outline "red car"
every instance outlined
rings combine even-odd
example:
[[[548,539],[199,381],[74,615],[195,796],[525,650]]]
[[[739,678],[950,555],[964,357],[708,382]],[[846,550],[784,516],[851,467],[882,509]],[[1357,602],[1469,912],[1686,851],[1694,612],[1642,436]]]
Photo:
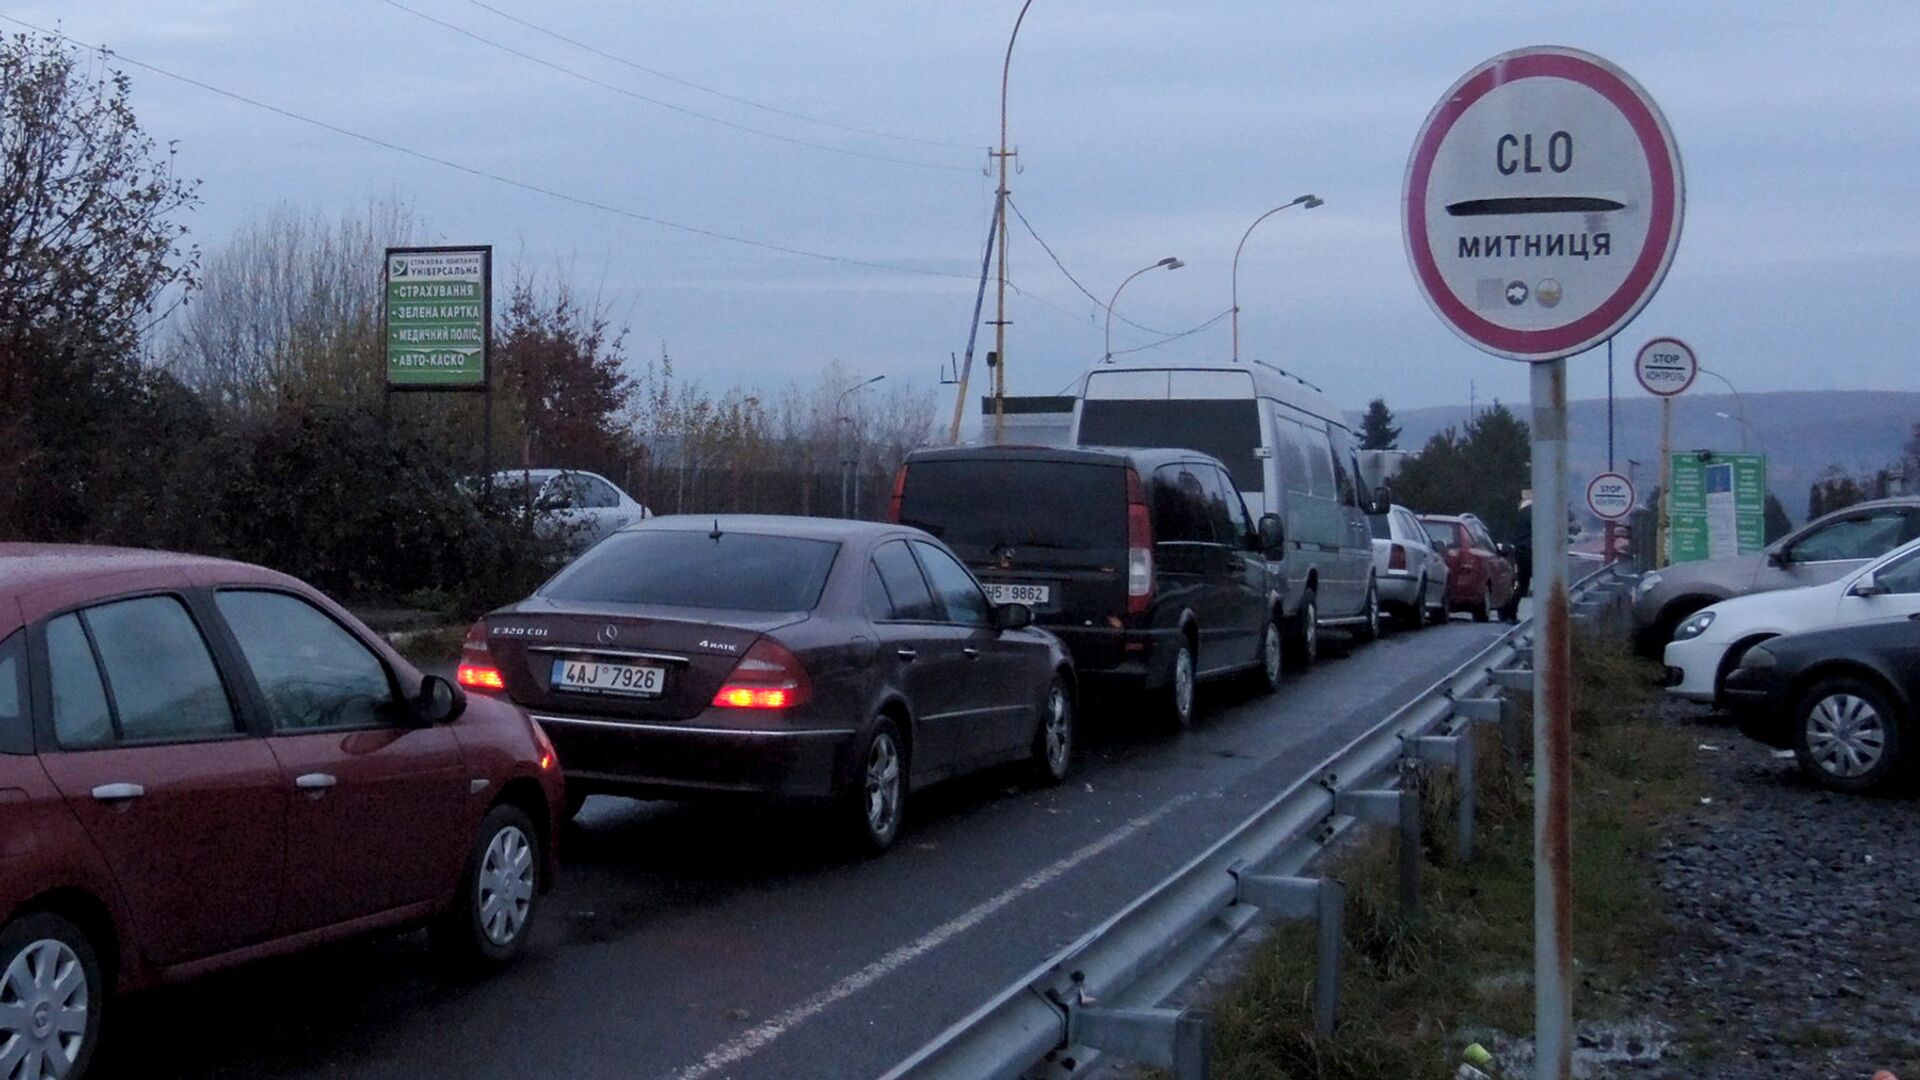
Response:
[[[1468,611],[1476,621],[1487,622],[1496,611],[1509,622],[1516,617],[1520,600],[1512,546],[1495,542],[1479,518],[1468,514],[1456,516],[1424,515],[1420,518],[1435,546],[1449,565],[1448,611]]]
[[[563,787],[552,747],[522,711],[505,702],[468,696],[439,676],[423,676],[341,608],[297,580],[254,566],[184,555],[76,546],[0,544],[0,1077],[80,1077],[94,1054],[104,1010],[118,994],[369,930],[427,924],[440,947],[468,962],[503,962],[525,943],[539,894],[551,880]]]

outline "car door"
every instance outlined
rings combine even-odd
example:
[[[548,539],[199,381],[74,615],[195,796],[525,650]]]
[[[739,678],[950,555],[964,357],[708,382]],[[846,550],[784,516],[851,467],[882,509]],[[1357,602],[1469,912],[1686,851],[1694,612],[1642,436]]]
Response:
[[[945,614],[905,540],[889,540],[876,547],[871,560],[889,600],[891,617],[874,623],[882,648],[893,653],[915,722],[912,735],[910,769],[913,777],[937,777],[956,767],[962,753],[961,738],[971,695],[967,686],[972,662],[962,653],[966,632],[945,622]]]
[[[1005,754],[1030,744],[1041,693],[1033,662],[1036,656],[1031,646],[1002,634],[994,625],[993,606],[972,574],[954,556],[936,544],[915,540],[911,545],[944,609],[947,622],[962,632],[961,649],[967,660],[966,702],[970,716],[958,734],[962,763]]]
[[[1336,491],[1343,528],[1339,544],[1342,581],[1346,584],[1346,600],[1341,606],[1328,608],[1341,615],[1363,615],[1367,584],[1372,575],[1372,539],[1370,526],[1361,507],[1357,464],[1345,430],[1329,424]]]
[[[291,934],[361,918],[446,895],[456,880],[469,837],[464,822],[469,780],[457,740],[448,726],[414,724],[385,662],[352,632],[303,596],[262,588],[223,588],[214,593],[214,604],[244,665],[243,678],[268,726],[267,744],[294,796],[287,815],[288,861],[281,905],[280,933]]]
[[[1920,517],[1913,509],[1896,505],[1860,509],[1819,524],[1782,546],[1777,559],[1764,561],[1754,576],[1752,591],[1761,592],[1833,582],[1920,534]]]
[[[1475,554],[1486,569],[1495,605],[1505,604],[1510,598],[1517,583],[1516,568],[1511,560],[1500,554],[1497,543],[1483,525],[1476,520],[1468,523],[1468,532]]]
[[[1209,509],[1217,539],[1217,576],[1214,586],[1219,591],[1225,619],[1222,630],[1223,656],[1232,664],[1250,663],[1259,659],[1263,632],[1270,619],[1269,577],[1250,515],[1227,473],[1216,466],[1206,466],[1209,484]]]
[[[609,482],[595,475],[583,473],[575,473],[570,475],[574,485],[575,503],[590,542],[596,542],[627,524],[638,515],[623,509],[621,495]]]
[[[285,820],[291,794],[269,749],[244,723],[229,674],[221,672],[197,614],[180,594],[170,592],[115,600],[49,617],[34,635],[36,707],[42,718],[41,764],[112,870],[145,961],[163,967],[199,960],[272,937],[286,850]]]
[[[1202,670],[1216,666],[1212,658],[1222,650],[1221,631],[1229,621],[1214,583],[1215,541],[1212,521],[1207,508],[1207,486],[1196,463],[1173,463],[1154,469],[1149,496],[1151,524],[1155,543],[1153,556],[1155,627],[1173,628],[1182,611],[1191,611],[1197,624],[1201,652],[1195,661]]]

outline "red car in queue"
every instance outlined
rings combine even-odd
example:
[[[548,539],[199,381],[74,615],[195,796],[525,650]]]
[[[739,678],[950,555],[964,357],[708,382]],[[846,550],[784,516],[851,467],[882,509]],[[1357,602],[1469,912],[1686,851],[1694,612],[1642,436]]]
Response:
[[[550,883],[563,790],[552,746],[520,710],[421,674],[340,607],[296,579],[253,566],[186,555],[80,546],[0,544],[0,1076],[79,1078],[94,1057],[103,1018],[118,994],[372,930],[427,924],[441,950],[467,962],[504,962],[525,945],[540,892]]]
[[[627,526],[591,548],[527,599],[487,615],[470,630],[458,676],[468,688],[503,695],[527,708],[558,744],[567,772],[570,813],[591,793],[647,798],[768,797],[816,801],[834,809],[837,831],[871,853],[893,844],[910,793],[938,780],[1005,762],[1025,762],[1036,782],[1056,783],[1066,775],[1072,749],[1075,684],[1072,664],[1059,640],[1034,627],[1024,604],[993,605],[967,568],[943,544],[915,528],[840,520],[734,515],[661,517]]]
[[[1517,617],[1519,602],[1517,574],[1511,545],[1496,543],[1480,519],[1472,514],[1458,515],[1423,515],[1419,518],[1449,567],[1448,611],[1467,611],[1477,621],[1488,622],[1496,612],[1510,622]]]

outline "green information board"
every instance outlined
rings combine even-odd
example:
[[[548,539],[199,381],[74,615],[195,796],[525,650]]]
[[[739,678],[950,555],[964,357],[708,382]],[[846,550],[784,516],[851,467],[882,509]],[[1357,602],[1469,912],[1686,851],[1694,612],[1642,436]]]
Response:
[[[1754,453],[1727,453],[1712,451],[1685,451],[1672,454],[1669,482],[1670,561],[1675,563],[1733,556],[1760,551],[1765,544],[1765,502],[1766,496],[1765,455]]]
[[[491,317],[491,247],[388,248],[385,255],[386,379],[389,390],[485,390],[487,383]]]

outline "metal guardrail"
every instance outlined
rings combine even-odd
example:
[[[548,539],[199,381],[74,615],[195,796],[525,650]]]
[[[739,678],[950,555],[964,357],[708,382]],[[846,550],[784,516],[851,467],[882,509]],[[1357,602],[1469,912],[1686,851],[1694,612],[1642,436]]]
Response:
[[[1401,774],[1420,764],[1453,768],[1461,794],[1457,824],[1459,857],[1468,858],[1473,847],[1475,730],[1484,725],[1513,726],[1517,712],[1495,691],[1529,687],[1532,619],[1520,624],[1327,759],[1318,769],[1268,802],[1217,843],[889,1070],[882,1080],[971,1080],[1033,1076],[1061,1078],[1083,1075],[1102,1054],[1169,1069],[1183,1080],[1200,1080],[1206,1076],[1209,1034],[1203,1014],[1159,1006],[1254,921],[1311,920],[1317,924],[1316,1028],[1331,1036],[1337,1016],[1344,888],[1331,878],[1302,876],[1302,871],[1330,840],[1355,824],[1391,824],[1399,829],[1401,903],[1417,911],[1421,822],[1418,790],[1398,787]],[[1590,624],[1620,617],[1630,579],[1606,565],[1580,578],[1569,590],[1576,619]],[[1501,730],[1502,742],[1517,754],[1518,731]]]

